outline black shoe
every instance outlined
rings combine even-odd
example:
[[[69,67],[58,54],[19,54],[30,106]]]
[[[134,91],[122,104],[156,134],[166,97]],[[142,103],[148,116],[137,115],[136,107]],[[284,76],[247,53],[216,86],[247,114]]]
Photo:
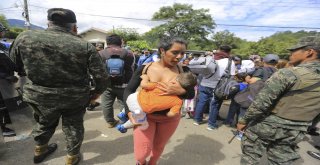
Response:
[[[100,105],[100,103],[96,102],[93,104],[89,104],[87,108],[85,109],[88,111],[93,111],[96,107]]]
[[[315,152],[311,151],[307,151],[308,154],[312,157],[316,159],[319,159],[320,161],[320,153]]]
[[[311,128],[313,129],[309,129],[307,133],[308,134],[314,136],[319,136],[320,135],[316,130],[315,128]]]
[[[5,127],[2,128],[2,133],[4,137],[9,137],[16,136],[16,135],[15,131],[9,128]]]
[[[222,118],[219,114],[217,117],[217,120],[224,120],[226,119]]]
[[[107,124],[108,128],[112,128],[116,126],[119,122],[119,120],[115,120],[111,122],[107,122]]]
[[[57,149],[57,144],[55,143],[51,143],[53,144],[49,144],[47,147],[47,150],[43,153],[37,156],[34,156],[34,163],[36,164],[42,162],[43,160]]]
[[[317,149],[320,151],[320,146],[316,145],[313,147]]]

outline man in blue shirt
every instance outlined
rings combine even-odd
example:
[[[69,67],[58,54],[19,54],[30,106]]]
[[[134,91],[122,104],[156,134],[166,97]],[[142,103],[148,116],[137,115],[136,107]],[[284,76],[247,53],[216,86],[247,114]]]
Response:
[[[148,60],[148,62],[150,58],[151,59],[150,56],[151,58],[151,55],[148,49],[145,49],[142,55],[141,55],[137,64],[138,66],[139,67]]]

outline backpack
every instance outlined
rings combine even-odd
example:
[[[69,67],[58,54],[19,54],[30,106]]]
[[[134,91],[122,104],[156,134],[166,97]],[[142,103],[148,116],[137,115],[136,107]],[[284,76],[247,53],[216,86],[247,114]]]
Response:
[[[111,56],[107,61],[106,59],[106,64],[107,74],[108,72],[109,76],[114,77],[119,77],[123,76],[124,72],[124,63],[123,59],[121,59],[119,55],[111,55]]]
[[[241,108],[245,108],[246,109],[250,106],[253,101],[255,97],[260,91],[264,86],[265,85],[264,81],[260,80],[252,84],[249,84],[247,88],[240,92],[236,94],[234,98],[235,102],[239,104]]]
[[[214,96],[219,100],[226,100],[232,97],[231,93],[234,93],[233,90],[237,90],[237,88],[235,87],[238,83],[237,81],[232,78],[230,71],[231,73],[231,68],[232,60],[233,59],[229,58],[228,63],[228,65],[226,69],[225,68],[225,73],[220,79],[215,89],[214,90]]]
[[[242,91],[241,91],[235,95],[234,99],[236,103],[237,103],[243,108],[249,108],[255,97],[265,85],[265,81],[269,79],[276,70],[275,68],[269,67],[263,67],[261,68],[263,71],[263,76],[262,80],[260,80],[252,84],[249,84],[247,88]]]
[[[109,57],[106,61],[106,69],[112,84],[113,85],[122,85],[123,83],[123,82],[125,71],[124,66],[125,68],[125,63],[123,59],[124,56],[127,55],[128,51],[126,50],[125,49],[123,55],[115,54],[110,55],[110,59]]]

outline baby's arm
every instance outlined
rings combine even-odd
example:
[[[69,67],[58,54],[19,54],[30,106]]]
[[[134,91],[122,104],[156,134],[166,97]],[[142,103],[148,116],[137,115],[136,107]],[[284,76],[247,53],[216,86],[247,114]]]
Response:
[[[258,80],[262,80],[261,79],[257,77],[253,77],[247,76],[246,79],[245,79],[248,84],[252,84],[258,81]]]
[[[176,105],[171,108],[170,109],[170,110],[167,114],[168,117],[173,117],[178,114],[179,114],[182,106],[181,104],[178,104]]]
[[[149,76],[146,75],[148,74],[143,74],[140,76],[142,80],[141,79],[140,85],[143,89],[147,89],[150,90],[156,88],[157,84],[158,83],[155,83],[149,82]]]

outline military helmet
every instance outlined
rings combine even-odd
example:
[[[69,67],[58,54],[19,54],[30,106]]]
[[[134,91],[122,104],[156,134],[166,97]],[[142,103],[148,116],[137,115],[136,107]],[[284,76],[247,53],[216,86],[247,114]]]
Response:
[[[0,23],[0,32],[5,31],[7,31],[7,28],[4,26],[2,26],[4,25]]]

